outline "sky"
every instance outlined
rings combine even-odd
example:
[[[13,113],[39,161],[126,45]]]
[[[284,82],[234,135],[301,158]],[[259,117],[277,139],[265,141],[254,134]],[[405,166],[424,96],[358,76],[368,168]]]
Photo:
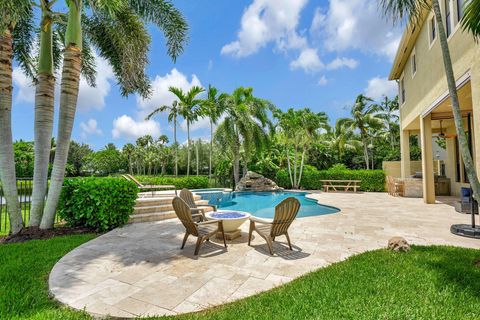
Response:
[[[378,100],[383,94],[392,97],[396,94],[396,83],[387,80],[394,56],[402,33],[401,26],[394,27],[382,17],[375,0],[243,0],[229,1],[221,0],[173,0],[189,22],[189,41],[184,52],[175,63],[167,56],[163,33],[153,26],[149,26],[152,38],[147,71],[152,83],[152,95],[146,101],[133,94],[127,98],[122,97],[110,66],[104,59],[97,58],[97,86],[91,89],[82,78],[80,88],[77,114],[72,135],[73,140],[90,144],[96,150],[103,148],[107,143],[112,142],[120,147],[146,134],[156,137],[164,133],[173,141],[173,126],[168,123],[166,113],[148,121],[144,120],[146,115],[159,106],[172,103],[174,96],[167,91],[169,86],[181,87],[186,90],[193,85],[207,87],[210,83],[222,92],[230,93],[239,86],[253,87],[255,96],[267,99],[281,109],[310,107],[315,112],[326,111],[332,122],[338,118],[348,116],[349,110],[356,96],[361,93]],[[33,140],[34,100],[34,88],[19,68],[14,67],[13,135],[15,140]],[[208,119],[201,119],[191,127],[192,139],[209,139]],[[180,118],[178,134],[180,144],[186,140],[186,126]]]

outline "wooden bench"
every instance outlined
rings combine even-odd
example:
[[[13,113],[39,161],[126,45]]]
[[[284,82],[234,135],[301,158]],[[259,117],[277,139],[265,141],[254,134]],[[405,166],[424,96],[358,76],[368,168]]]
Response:
[[[347,191],[353,190],[353,192],[357,192],[357,190],[360,186],[361,180],[320,180],[323,184],[323,191],[325,192],[329,192],[331,188],[334,191],[340,191],[343,189],[344,192],[349,192]]]

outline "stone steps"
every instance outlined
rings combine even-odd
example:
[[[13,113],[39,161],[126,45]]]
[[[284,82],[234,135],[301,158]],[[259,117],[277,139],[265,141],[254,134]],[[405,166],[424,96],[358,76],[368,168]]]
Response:
[[[134,208],[134,213],[130,217],[128,223],[149,222],[155,221],[159,221],[176,217],[172,204],[173,196],[171,197],[153,197],[137,198],[136,204]],[[197,205],[203,205],[208,204],[208,200],[201,200],[201,197],[197,195],[194,195],[194,198]],[[213,210],[210,208],[206,208],[207,212]]]

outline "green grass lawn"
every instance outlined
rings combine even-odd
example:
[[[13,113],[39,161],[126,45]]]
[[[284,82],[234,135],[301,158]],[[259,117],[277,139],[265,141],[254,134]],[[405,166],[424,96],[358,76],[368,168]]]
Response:
[[[396,319],[480,319],[480,267],[474,265],[480,258],[480,250],[446,247],[432,247],[414,246],[411,252],[404,254],[397,254],[384,250],[379,250],[362,254],[304,276],[282,287],[236,302],[204,312],[179,316],[179,319]],[[46,240],[0,246],[0,319],[90,319],[87,315],[64,308],[49,299],[47,295],[47,283],[48,273],[58,259],[73,248],[91,239],[93,235],[62,237]]]

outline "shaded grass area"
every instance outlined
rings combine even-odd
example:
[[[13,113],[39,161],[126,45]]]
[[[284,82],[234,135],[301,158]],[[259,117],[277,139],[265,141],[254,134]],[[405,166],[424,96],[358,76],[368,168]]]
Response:
[[[46,240],[36,240],[23,243],[0,245],[0,319],[91,319],[88,315],[81,312],[75,312],[63,307],[48,297],[48,276],[55,263],[69,251],[95,237],[93,234],[59,237]]]
[[[167,319],[476,319],[480,318],[480,267],[475,265],[480,261],[480,250],[440,246],[414,246],[408,254],[397,254],[384,250],[368,252],[301,277],[282,287],[248,298],[203,312],[172,317]],[[0,319],[91,319],[88,315],[62,307],[48,298],[47,276],[56,261],[73,248],[91,239],[95,235],[77,235],[16,244],[0,245]]]

